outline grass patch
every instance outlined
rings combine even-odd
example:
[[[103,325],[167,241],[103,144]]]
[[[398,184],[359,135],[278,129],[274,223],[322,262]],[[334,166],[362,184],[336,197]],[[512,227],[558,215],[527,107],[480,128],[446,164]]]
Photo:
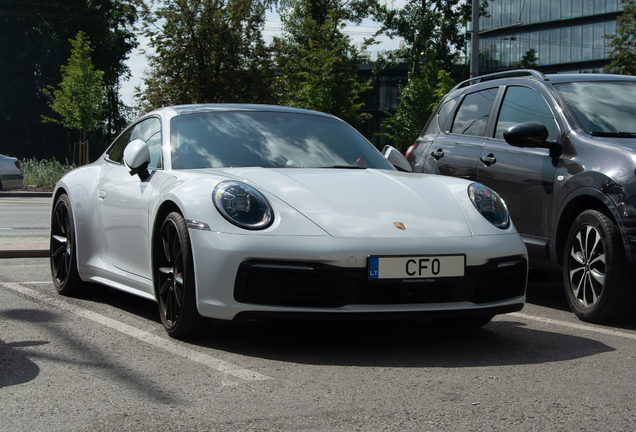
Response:
[[[76,167],[74,164],[68,164],[68,159],[64,165],[53,158],[48,160],[38,160],[35,158],[31,159],[24,159],[20,161],[22,174],[24,177],[24,188],[48,189],[53,190],[56,184],[62,176]]]

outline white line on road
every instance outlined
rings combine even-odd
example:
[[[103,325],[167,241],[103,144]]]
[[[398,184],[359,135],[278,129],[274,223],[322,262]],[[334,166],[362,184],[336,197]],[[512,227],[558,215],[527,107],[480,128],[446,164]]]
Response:
[[[221,372],[246,381],[268,380],[272,378],[250,370],[242,368],[233,364],[193,350],[170,340],[165,339],[108,317],[45,295],[16,283],[0,283],[4,287],[32,298],[51,306],[91,320],[112,329],[161,349]]]
[[[517,312],[502,316],[514,316],[520,318],[538,321],[543,323],[557,325],[574,329],[593,332],[636,340],[636,334],[633,334],[619,331],[605,328],[595,327],[588,325],[567,322],[540,317]]]

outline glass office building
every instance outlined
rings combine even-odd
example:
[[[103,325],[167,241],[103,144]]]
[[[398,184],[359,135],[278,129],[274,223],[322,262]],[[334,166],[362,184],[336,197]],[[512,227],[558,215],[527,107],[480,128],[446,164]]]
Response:
[[[551,73],[568,72],[601,72],[603,67],[609,63],[609,53],[604,36],[614,34],[616,30],[616,18],[624,8],[620,0],[488,0],[489,17],[480,18],[479,28],[480,74],[489,73],[518,67],[524,55],[534,48],[537,58],[538,70]]]

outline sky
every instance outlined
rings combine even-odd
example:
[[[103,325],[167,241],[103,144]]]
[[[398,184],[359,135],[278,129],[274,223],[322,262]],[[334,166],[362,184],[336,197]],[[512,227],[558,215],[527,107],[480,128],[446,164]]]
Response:
[[[147,68],[147,61],[144,55],[140,54],[140,50],[146,47],[147,39],[138,34],[138,39],[140,46],[131,53],[130,57],[126,63],[130,67],[132,78],[128,81],[123,81],[121,89],[121,94],[123,102],[130,106],[136,105],[133,98],[135,87],[141,85],[144,72]],[[380,29],[380,24],[367,19],[359,26],[352,25],[345,28],[344,32],[349,35],[356,44],[363,42],[364,38],[369,38]],[[263,34],[266,43],[271,43],[274,36],[279,35],[281,25],[279,15],[269,11]],[[380,36],[375,38],[382,43],[369,47],[372,59],[376,59],[378,51],[397,49],[399,40],[392,40],[385,36]],[[405,0],[399,0],[402,4]],[[394,7],[399,6],[394,3]]]

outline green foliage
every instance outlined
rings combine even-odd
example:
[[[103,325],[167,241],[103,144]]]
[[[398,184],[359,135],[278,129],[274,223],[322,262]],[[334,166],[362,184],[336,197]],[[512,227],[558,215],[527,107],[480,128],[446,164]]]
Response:
[[[276,78],[275,86],[278,102],[283,105],[316,110],[332,114],[355,126],[367,117],[357,112],[364,104],[357,101],[370,86],[369,82],[360,82],[357,73],[360,63],[359,52],[352,43],[351,38],[342,32],[347,17],[354,21],[364,15],[364,7],[356,3],[358,9],[352,10],[341,0],[299,0],[294,2],[292,7],[281,13],[283,36],[274,38],[274,45],[276,68],[280,75]]]
[[[538,59],[537,52],[534,48],[532,48],[525,53],[517,67],[522,68],[533,68],[537,66]]]
[[[399,150],[403,152],[411,145],[420,134],[423,128],[436,106],[444,95],[452,88],[454,82],[446,71],[440,69],[433,64],[426,64],[422,69],[420,75],[415,77],[410,73],[408,83],[405,87],[400,86],[401,101],[394,115],[388,118],[384,123],[387,130],[383,135],[395,142]]]
[[[40,189],[53,189],[62,176],[76,167],[75,165],[69,165],[68,160],[63,164],[53,158],[48,160],[38,160],[34,158],[30,159],[24,159],[20,161],[21,171],[24,177],[24,185],[34,187]]]
[[[63,81],[59,85],[59,89],[55,90],[51,87],[43,91],[51,100],[50,105],[53,110],[61,116],[61,120],[51,118],[43,116],[44,121],[50,121],[62,124],[65,128],[76,129],[85,131],[93,128],[101,118],[104,108],[106,92],[103,86],[103,71],[95,70],[91,59],[92,51],[85,33],[80,31],[77,35],[76,39],[71,41],[72,45],[71,56],[68,60],[68,64],[61,67]]]
[[[104,85],[109,89],[107,107],[97,126],[90,134],[91,149],[98,153],[109,140],[122,129],[126,121],[121,114],[120,88],[119,82],[130,74],[125,62],[130,52],[136,45],[136,36],[132,27],[136,19],[135,0],[38,0],[34,1],[0,1],[0,80],[3,84],[0,88],[0,153],[8,152],[19,157],[57,158],[63,160],[72,154],[73,149],[68,130],[60,124],[50,122],[42,123],[42,115],[57,118],[57,114],[49,107],[49,99],[43,95],[42,90],[59,84],[62,80],[60,66],[67,63],[71,47],[70,40],[75,38],[79,31],[83,31],[91,42],[94,50],[92,58],[96,69],[104,72]]]
[[[621,3],[625,5],[623,13],[617,18],[616,26],[616,34],[612,35],[604,35],[608,41],[606,46],[612,49],[609,55],[612,60],[604,69],[605,72],[610,72],[625,75],[636,75],[636,5],[635,0],[625,0]]]
[[[144,6],[144,35],[150,38],[149,45],[153,54],[147,53],[149,64],[149,72],[144,78],[144,90],[137,89],[136,97],[140,100],[142,111],[167,105],[193,103],[271,103],[271,80],[273,73],[270,53],[262,37],[266,7],[260,0],[165,0],[153,10],[149,4]]]
[[[461,0],[407,0],[402,9],[393,9],[384,5],[378,7],[375,13],[377,20],[383,24],[382,31],[389,37],[403,39],[406,43],[404,48],[387,53],[385,59],[391,63],[395,63],[405,59],[411,66],[414,76],[417,76],[421,60],[440,62],[443,69],[448,71],[452,70],[457,52],[463,50],[466,46],[467,39],[464,29],[469,19],[472,7],[470,2],[465,2]],[[485,12],[485,4],[481,9]]]

